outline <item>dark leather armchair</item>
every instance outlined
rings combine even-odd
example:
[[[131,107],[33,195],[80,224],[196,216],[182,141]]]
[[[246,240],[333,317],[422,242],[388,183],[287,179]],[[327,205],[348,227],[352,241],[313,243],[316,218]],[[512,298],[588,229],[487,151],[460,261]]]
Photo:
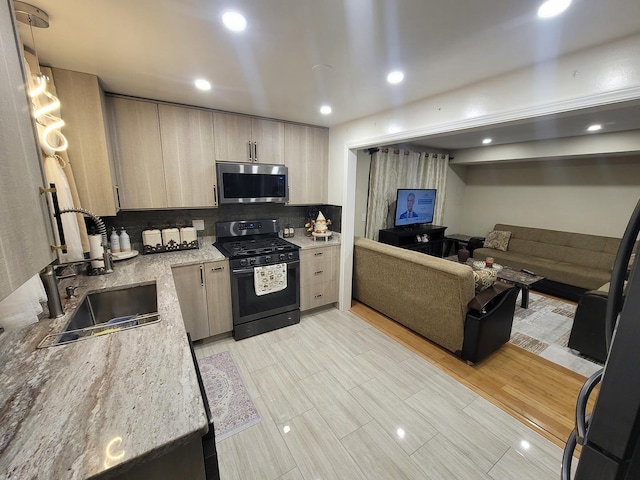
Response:
[[[569,348],[579,351],[582,354],[603,363],[605,362],[607,356],[605,334],[605,315],[608,292],[593,290],[584,293],[580,299],[575,313],[574,320],[568,344]]]
[[[519,289],[512,285],[500,282],[496,282],[493,286],[481,292],[468,303],[469,310],[466,316],[463,346],[461,357],[471,364],[477,363],[495,351],[510,339],[516,300]]]

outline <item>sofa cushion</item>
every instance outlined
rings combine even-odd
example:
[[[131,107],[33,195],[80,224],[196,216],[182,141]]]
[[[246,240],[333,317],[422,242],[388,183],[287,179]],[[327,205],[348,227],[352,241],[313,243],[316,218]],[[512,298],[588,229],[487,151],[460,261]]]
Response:
[[[602,270],[586,266],[574,264],[564,261],[560,261],[548,259],[524,253],[504,252],[493,249],[483,248],[474,250],[474,258],[483,259],[487,256],[494,257],[495,262],[511,268],[515,270],[526,269],[543,276],[549,280],[591,290],[599,288],[603,284],[610,280],[611,274],[610,270]]]
[[[476,294],[492,286],[495,282],[497,278],[497,270],[493,269],[481,269],[483,270],[474,271],[474,278],[475,288]]]
[[[502,251],[506,251],[508,246],[511,235],[511,231],[497,231],[495,230],[488,233],[483,246],[486,248],[491,248],[496,249]]]

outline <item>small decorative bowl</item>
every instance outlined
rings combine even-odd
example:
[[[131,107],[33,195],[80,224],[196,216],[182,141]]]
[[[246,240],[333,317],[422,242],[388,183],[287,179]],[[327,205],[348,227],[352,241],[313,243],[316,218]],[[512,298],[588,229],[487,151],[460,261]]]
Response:
[[[481,270],[486,268],[486,262],[484,261],[474,261],[473,264],[473,269],[476,270]],[[494,262],[492,269],[496,271],[499,271],[503,269],[503,266]]]

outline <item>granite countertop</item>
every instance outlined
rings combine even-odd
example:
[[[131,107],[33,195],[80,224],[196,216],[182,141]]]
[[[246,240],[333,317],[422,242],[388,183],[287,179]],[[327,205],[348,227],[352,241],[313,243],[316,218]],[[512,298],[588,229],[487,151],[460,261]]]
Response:
[[[322,238],[307,237],[305,234],[306,230],[305,228],[296,228],[295,231],[294,237],[289,237],[285,239],[303,249],[319,248],[329,246],[340,245],[340,232],[332,232],[332,235],[326,239]]]
[[[224,259],[223,255],[206,240],[201,249],[139,256],[131,259],[115,262],[114,273],[95,277],[81,276],[60,282],[61,292],[68,284],[81,285],[75,299],[64,300],[66,315],[57,319],[40,321],[21,330],[5,332],[0,338],[0,468],[5,478],[63,478],[68,479],[109,478],[136,464],[159,456],[207,432],[207,422],[170,267]],[[75,307],[88,292],[146,283],[157,282],[159,322],[65,345],[40,349],[36,347],[47,334],[61,332]]]

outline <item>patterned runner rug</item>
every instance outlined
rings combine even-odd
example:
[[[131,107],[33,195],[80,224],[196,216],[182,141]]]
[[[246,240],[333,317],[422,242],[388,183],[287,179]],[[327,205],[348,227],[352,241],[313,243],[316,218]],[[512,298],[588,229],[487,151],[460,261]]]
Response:
[[[259,413],[250,397],[239,373],[236,365],[230,353],[226,351],[197,360],[214,421],[216,443],[260,422],[261,418]]]
[[[580,355],[567,347],[576,306],[558,299],[544,296],[530,291],[529,309],[520,308],[520,298],[518,298],[514,318],[510,343],[518,346],[587,377],[593,373],[602,366],[596,361]]]

